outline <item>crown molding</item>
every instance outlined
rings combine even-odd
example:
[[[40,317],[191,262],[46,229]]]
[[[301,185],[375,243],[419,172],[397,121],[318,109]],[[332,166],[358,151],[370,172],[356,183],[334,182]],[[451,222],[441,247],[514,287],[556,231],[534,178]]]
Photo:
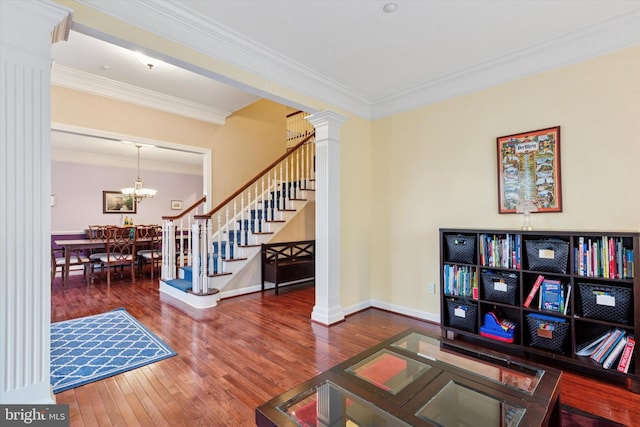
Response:
[[[226,119],[232,112],[224,111],[145,89],[66,67],[55,64],[52,70],[51,81],[53,85],[60,86],[137,105],[182,116],[218,125],[224,125]]]
[[[76,0],[77,2],[157,34],[282,86],[368,119],[377,119],[483,89],[488,87],[591,58],[640,43],[640,9],[581,30],[572,32],[545,42],[495,58],[465,69],[457,71],[403,90],[398,93],[377,99],[371,99],[222,26],[217,22],[189,12],[176,0],[166,0],[162,2],[107,2],[99,0]]]
[[[466,69],[451,73],[406,89],[390,96],[373,101],[371,119],[376,119],[407,111],[528,76],[576,63],[614,51],[640,44],[640,8],[635,11],[603,22],[586,29],[578,30],[539,44],[496,58]]]

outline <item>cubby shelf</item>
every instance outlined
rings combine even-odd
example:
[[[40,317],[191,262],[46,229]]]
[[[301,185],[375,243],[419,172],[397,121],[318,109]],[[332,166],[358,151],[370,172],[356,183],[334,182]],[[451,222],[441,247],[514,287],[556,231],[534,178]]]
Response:
[[[627,373],[617,371],[618,360],[608,370],[587,356],[577,356],[577,350],[584,344],[612,329],[621,329],[629,336],[640,339],[640,232],[538,231],[444,228],[439,230],[440,240],[440,270],[441,320],[442,336],[447,339],[465,338],[475,340],[501,351],[559,362],[568,367],[628,384],[633,392],[640,393],[640,345],[636,344]],[[488,312],[497,313],[499,317],[517,325],[511,342],[490,338],[479,333]],[[536,292],[530,304],[526,305],[527,298],[540,275],[549,283],[558,283],[563,297],[559,302],[547,301],[547,309],[540,303],[541,291]],[[461,250],[473,250],[471,255],[459,254]],[[455,244],[463,241],[468,246],[464,247]],[[550,241],[549,247],[539,242]],[[561,308],[555,311],[556,304]]]

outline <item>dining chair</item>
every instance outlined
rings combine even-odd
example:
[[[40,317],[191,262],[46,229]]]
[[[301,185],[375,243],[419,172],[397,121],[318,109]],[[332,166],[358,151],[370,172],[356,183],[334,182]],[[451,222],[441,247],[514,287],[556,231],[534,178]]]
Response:
[[[106,253],[100,258],[100,262],[106,267],[107,281],[107,286],[110,287],[111,274],[112,270],[116,271],[114,267],[121,267],[120,272],[121,279],[124,275],[124,267],[129,266],[131,269],[132,282],[135,282],[135,240],[130,233],[131,227],[117,227],[107,227],[106,234]]]
[[[138,269],[141,275],[145,265],[150,263],[151,267],[150,275],[153,280],[155,268],[161,265],[162,257],[162,227],[159,225],[139,225],[136,229],[136,242],[138,265]],[[137,249],[144,246],[147,249]]]
[[[66,257],[65,248],[52,245],[51,250],[51,284],[52,286],[55,279],[56,272],[60,269],[64,284]],[[79,266],[83,266],[83,273],[85,282],[88,283],[89,277],[89,271],[90,259],[84,254],[82,250],[77,249],[71,250],[69,267]]]
[[[89,254],[89,258],[91,261],[90,267],[90,272],[89,276],[92,283],[94,278],[94,272],[96,267],[100,267],[100,272],[102,273],[104,269],[104,266],[100,260],[102,257],[106,256],[106,244],[104,248],[92,249]],[[88,234],[88,239],[92,239],[107,240],[107,228],[110,226],[104,225],[89,225]]]

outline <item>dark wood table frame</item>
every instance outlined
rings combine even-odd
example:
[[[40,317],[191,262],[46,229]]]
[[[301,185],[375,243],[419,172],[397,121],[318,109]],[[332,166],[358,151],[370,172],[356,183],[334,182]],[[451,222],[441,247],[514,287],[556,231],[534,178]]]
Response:
[[[265,403],[256,409],[256,423],[258,427],[273,426],[297,426],[295,422],[281,411],[278,407],[327,381],[369,402],[377,408],[413,426],[434,426],[432,423],[415,415],[419,410],[424,405],[450,381],[457,383],[504,402],[524,408],[525,413],[519,425],[523,427],[560,426],[561,422],[560,407],[560,390],[562,375],[560,370],[541,366],[524,359],[513,357],[465,343],[452,343],[440,340],[437,336],[421,330],[410,329],[387,340],[336,366]],[[475,361],[492,366],[507,368],[518,364],[544,371],[535,390],[530,394],[491,380],[468,370],[436,360],[427,359],[413,352],[392,345],[411,334],[415,333],[440,341],[440,349],[459,355],[470,357]],[[388,351],[432,366],[398,393],[394,395],[378,387],[347,372],[346,370],[382,350]]]

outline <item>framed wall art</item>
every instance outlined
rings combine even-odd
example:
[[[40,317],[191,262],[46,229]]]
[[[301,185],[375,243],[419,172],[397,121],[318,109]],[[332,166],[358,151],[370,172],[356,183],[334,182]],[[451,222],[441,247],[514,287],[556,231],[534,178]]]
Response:
[[[522,204],[534,205],[537,212],[562,212],[560,153],[560,126],[499,137],[497,139],[499,213],[520,213]]]
[[[181,210],[182,208],[182,200],[171,200],[171,209],[174,210]]]
[[[131,196],[126,196],[119,191],[103,191],[103,213],[105,214],[109,213],[124,214],[124,213],[131,214],[136,214],[137,206],[135,199]]]

